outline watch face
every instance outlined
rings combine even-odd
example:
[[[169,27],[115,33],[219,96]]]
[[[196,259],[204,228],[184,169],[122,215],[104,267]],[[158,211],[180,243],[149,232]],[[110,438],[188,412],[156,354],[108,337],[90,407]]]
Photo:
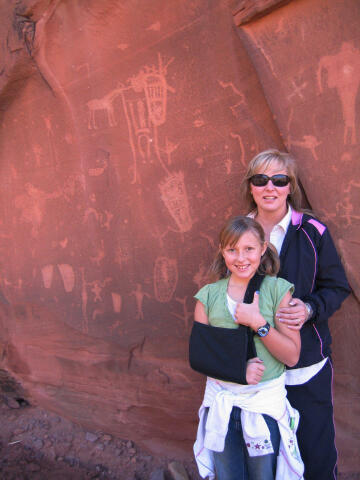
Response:
[[[260,337],[263,337],[267,335],[269,331],[270,327],[270,326],[267,322],[267,324],[259,328],[257,332]]]

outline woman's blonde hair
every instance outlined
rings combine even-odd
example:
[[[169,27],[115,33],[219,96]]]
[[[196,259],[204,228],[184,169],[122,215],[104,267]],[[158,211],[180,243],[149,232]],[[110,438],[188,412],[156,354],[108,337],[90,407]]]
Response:
[[[269,149],[258,154],[251,160],[241,184],[241,193],[246,203],[247,211],[251,211],[257,208],[257,206],[251,194],[250,179],[253,175],[265,172],[274,162],[281,167],[279,168],[286,170],[287,174],[290,178],[290,193],[287,200],[292,208],[297,211],[303,211],[302,206],[302,194],[299,185],[297,175],[297,165],[295,160],[288,152],[281,152],[275,149]]]
[[[228,220],[221,230],[219,236],[219,249],[209,271],[210,275],[210,281],[216,281],[222,278],[226,278],[229,274],[223,255],[223,250],[228,246],[234,246],[243,234],[250,231],[258,238],[260,244],[264,246],[265,240],[265,235],[262,226],[252,218],[244,216],[237,216]],[[278,273],[280,266],[280,261],[276,249],[272,244],[268,243],[267,249],[261,258],[260,264],[258,268],[258,274],[274,276]]]

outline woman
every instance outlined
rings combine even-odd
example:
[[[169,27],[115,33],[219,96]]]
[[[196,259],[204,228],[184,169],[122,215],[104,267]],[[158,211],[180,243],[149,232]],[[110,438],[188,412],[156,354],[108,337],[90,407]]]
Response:
[[[304,477],[308,480],[324,480],[337,479],[337,456],[333,418],[332,389],[331,337],[328,325],[328,319],[339,307],[350,291],[342,265],[327,227],[312,216],[301,210],[301,193],[297,180],[296,163],[289,154],[272,149],[262,152],[251,160],[242,184],[242,190],[248,207],[249,215],[257,220],[265,231],[266,240],[271,242],[276,248],[280,256],[280,269],[278,276],[284,278],[295,285],[295,294],[290,307],[278,309],[277,318],[291,329],[301,329],[301,353],[299,362],[291,369],[287,369],[287,387],[289,402],[300,412],[300,422],[297,434],[300,450],[305,466]]]

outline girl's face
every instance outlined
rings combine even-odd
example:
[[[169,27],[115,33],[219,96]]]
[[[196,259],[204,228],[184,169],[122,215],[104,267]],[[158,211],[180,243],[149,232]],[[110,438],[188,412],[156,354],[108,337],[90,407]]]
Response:
[[[290,183],[283,187],[275,187],[270,179],[265,186],[255,186],[250,183],[250,190],[259,213],[277,213],[285,215],[287,210],[287,198],[290,193],[291,188]],[[264,174],[270,177],[277,174],[283,174],[288,175],[288,171],[275,161],[267,168],[263,171],[255,172],[260,174]]]
[[[240,282],[248,283],[250,279],[254,276],[260,264],[261,257],[267,249],[267,244],[262,244],[256,234],[249,230],[242,234],[242,235],[234,246],[227,245],[222,251],[225,263],[234,278]]]

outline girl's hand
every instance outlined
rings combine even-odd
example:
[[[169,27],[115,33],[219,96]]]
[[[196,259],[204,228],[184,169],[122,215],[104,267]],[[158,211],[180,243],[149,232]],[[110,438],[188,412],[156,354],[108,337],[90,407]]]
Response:
[[[265,367],[262,360],[261,360],[257,357],[250,359],[247,363],[246,376],[246,380],[249,385],[254,385],[258,384],[261,380],[262,377],[265,370]]]
[[[303,301],[297,298],[293,298],[290,302],[288,307],[283,307],[279,308],[276,314],[276,319],[280,322],[288,326],[289,329],[300,330],[305,322],[308,320],[308,312]]]
[[[255,292],[254,296],[253,303],[249,304],[242,303],[238,303],[236,308],[235,315],[235,323],[247,326],[251,328],[255,331],[260,327],[266,323],[260,312],[259,307],[259,293]]]

